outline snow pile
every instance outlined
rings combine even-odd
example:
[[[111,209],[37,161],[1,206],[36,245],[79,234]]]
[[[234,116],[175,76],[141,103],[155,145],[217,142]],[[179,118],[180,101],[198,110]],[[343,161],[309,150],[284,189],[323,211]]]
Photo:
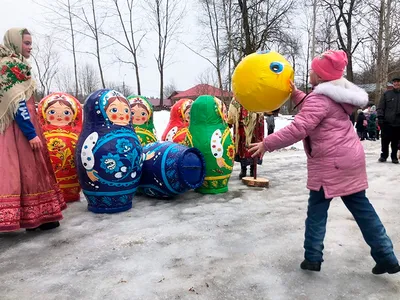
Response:
[[[238,299],[307,300],[330,299],[373,300],[399,300],[400,276],[392,275],[375,276],[370,273],[374,263],[355,221],[339,199],[331,201],[324,253],[324,262],[321,273],[310,273],[300,270],[299,265],[303,258],[304,220],[306,216],[308,192],[305,187],[307,175],[305,152],[289,150],[265,154],[263,165],[259,167],[259,176],[270,179],[270,189],[248,188],[237,179],[241,167],[236,163],[229,185],[229,192],[221,195],[205,195],[189,192],[172,201],[160,201],[137,196],[132,210],[114,215],[98,215],[88,212],[86,201],[69,204],[60,227],[49,232],[19,232],[0,234],[0,300],[28,299],[33,300],[117,299],[157,300],[161,299],[232,300]],[[391,236],[396,251],[400,256],[400,215],[398,174],[400,166],[389,163],[378,163],[380,142],[364,141],[370,187],[367,193]]]

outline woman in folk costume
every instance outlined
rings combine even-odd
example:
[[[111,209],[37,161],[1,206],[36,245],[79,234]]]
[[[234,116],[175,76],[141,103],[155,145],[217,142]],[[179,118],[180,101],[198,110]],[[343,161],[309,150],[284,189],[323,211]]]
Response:
[[[30,33],[25,28],[12,28],[6,32],[3,45],[0,45],[0,173],[3,177],[0,181],[0,231],[13,231],[21,228],[46,230],[58,227],[62,216],[61,210],[67,207],[57,184],[41,127],[37,119],[33,94],[36,88],[35,83],[31,77],[31,68],[27,61],[32,48],[32,41]]]
[[[170,114],[170,119],[168,124],[162,136],[161,141],[169,141],[182,144],[185,140],[188,129],[190,118],[190,112],[193,100],[189,99],[181,99],[172,106]]]
[[[257,113],[249,112],[234,99],[233,99],[229,107],[228,116],[228,124],[233,125],[234,131],[234,137],[236,153],[235,157],[235,161],[241,163],[241,171],[239,175],[240,179],[247,176],[247,166],[250,166],[250,176],[254,176],[254,161],[251,154],[248,150],[249,144],[263,141],[264,135],[264,117],[263,113]],[[259,158],[257,162],[260,166],[262,163],[262,158]]]

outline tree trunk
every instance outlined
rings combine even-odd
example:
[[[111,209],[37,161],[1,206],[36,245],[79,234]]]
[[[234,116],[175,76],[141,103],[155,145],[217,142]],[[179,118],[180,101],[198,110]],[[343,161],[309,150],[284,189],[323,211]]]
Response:
[[[384,34],[385,36],[384,43],[383,60],[382,67],[381,88],[380,90],[382,94],[386,89],[386,87],[388,79],[389,61],[389,57],[391,48],[390,47],[390,43],[392,42],[391,29],[391,25],[390,23],[392,10],[391,3],[392,5],[392,0],[387,0],[387,5],[385,17],[385,27]]]
[[[160,71],[160,107],[163,107],[164,103],[163,102],[163,95],[164,97],[163,93],[164,79],[164,72],[162,68]]]
[[[346,50],[348,58],[348,63],[346,68],[347,78],[350,82],[353,82],[354,79],[353,66],[352,54],[348,52],[351,52]]]
[[[315,50],[316,34],[316,30],[317,12],[317,0],[313,0],[313,13],[312,30],[312,40],[311,57],[314,58],[315,56]]]
[[[137,45],[136,45],[133,27],[133,2],[132,0],[128,6],[130,13],[130,22],[131,34],[133,53],[132,51],[134,62],[135,72],[136,76],[137,90],[138,95],[141,95],[141,86],[140,81],[139,68],[137,56],[137,52],[136,51],[139,46],[140,42],[140,40]],[[129,41],[128,37],[127,40]],[[125,33],[126,35],[126,30]]]
[[[385,0],[381,0],[380,2],[379,19],[378,38],[377,49],[377,53],[376,68],[375,72],[376,76],[376,82],[375,97],[374,101],[377,105],[378,104],[380,99],[382,86],[382,77],[383,71],[382,67],[383,43],[383,36],[384,18],[385,4]]]
[[[78,100],[79,96],[78,77],[77,63],[76,56],[75,40],[75,36],[72,18],[72,13],[71,9],[70,0],[68,0],[68,10],[70,27],[71,33],[72,51],[74,67],[75,87],[75,96]]]
[[[96,44],[96,53],[97,59],[100,75],[102,86],[103,90],[105,88],[105,84],[103,72],[101,62],[100,53],[99,36],[98,32],[97,23],[96,17],[94,0],[92,0],[92,9],[94,24],[94,33]]]
[[[250,54],[253,52],[252,49],[250,31],[248,16],[248,13],[247,0],[238,0],[238,3],[241,10],[242,16],[242,21],[245,39],[245,43],[244,54],[245,56]]]
[[[137,87],[137,91],[138,95],[141,95],[141,88],[139,72],[139,67],[137,59],[137,56],[135,52],[133,56],[134,56],[135,69],[136,79]]]

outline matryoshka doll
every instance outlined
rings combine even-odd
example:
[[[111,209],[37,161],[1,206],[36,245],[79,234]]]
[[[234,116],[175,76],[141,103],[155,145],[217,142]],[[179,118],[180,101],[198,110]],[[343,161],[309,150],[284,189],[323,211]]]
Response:
[[[81,105],[77,99],[70,95],[65,93],[53,93],[42,99],[38,105],[38,113],[40,122],[44,132],[50,157],[55,174],[66,202],[78,201],[80,198],[80,187],[75,162],[75,152],[76,144],[82,128],[82,109]]]
[[[183,145],[171,142],[157,142],[143,146],[143,151],[145,155],[145,160],[143,166],[143,171],[140,183],[140,190],[146,195],[150,197],[161,198],[171,198],[184,193],[189,190],[198,188],[202,185],[205,175],[205,161],[201,152],[195,148],[190,148]]]
[[[177,143],[183,143],[186,137],[188,130],[189,123],[190,119],[190,111],[193,100],[189,99],[181,99],[172,106],[170,114],[170,119],[168,124],[162,136],[161,141],[169,141]]]
[[[186,137],[185,144],[191,146],[198,148],[202,153],[206,162],[206,175],[202,186],[196,190],[197,192],[211,194],[223,193],[228,191],[228,183],[233,168],[235,151],[231,133],[226,121],[226,107],[221,100],[213,96],[205,95],[199,97],[193,102],[190,114],[190,118],[189,131]]]
[[[139,184],[143,162],[143,151],[137,136],[131,125],[131,115],[129,103],[125,97],[117,91],[106,89],[102,89],[91,94],[86,100],[84,106],[84,118],[83,129],[77,145],[76,157],[79,179],[83,192],[88,202],[88,210],[97,213],[113,213],[127,210],[132,207],[132,200]]]
[[[142,145],[143,146],[147,144],[152,143],[157,141],[155,128],[153,122],[153,106],[145,97],[132,95],[127,98],[129,102],[132,115],[132,123],[136,133]]]

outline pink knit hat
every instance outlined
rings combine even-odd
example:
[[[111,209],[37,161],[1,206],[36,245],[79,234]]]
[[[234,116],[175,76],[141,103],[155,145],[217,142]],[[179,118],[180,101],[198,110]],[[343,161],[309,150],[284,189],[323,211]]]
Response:
[[[330,81],[335,80],[341,78],[346,67],[348,62],[347,55],[344,51],[340,50],[335,51],[333,50],[327,50],[319,56],[315,57],[312,61],[311,65],[311,69],[324,81]]]

